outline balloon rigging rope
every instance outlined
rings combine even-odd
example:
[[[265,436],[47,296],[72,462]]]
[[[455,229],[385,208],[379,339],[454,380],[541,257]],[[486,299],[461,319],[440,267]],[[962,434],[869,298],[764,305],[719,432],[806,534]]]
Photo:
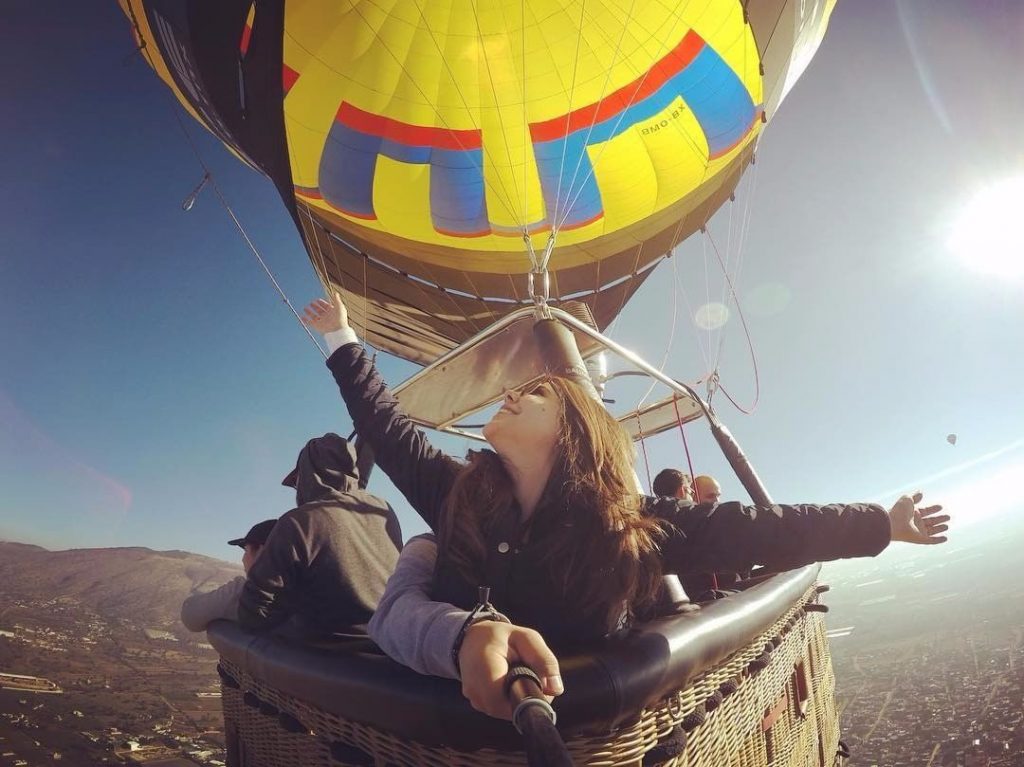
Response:
[[[606,140],[602,145],[579,187],[566,209],[561,221],[555,221],[555,231],[561,228],[571,213],[580,196],[593,175],[606,149],[611,142]],[[621,110],[611,132],[613,136],[628,112],[628,107],[632,105],[637,94],[642,90],[647,78],[655,67],[651,67],[644,74],[628,100],[625,108]],[[682,16],[689,4],[689,0],[684,6],[676,11],[671,33],[663,37],[656,57],[657,61],[664,55],[677,26],[682,20]],[[629,26],[635,5],[634,1],[623,23],[623,31],[616,48],[615,56],[618,55],[626,30]],[[583,156],[581,152],[570,186],[570,193],[575,186]],[[588,140],[596,123],[598,111],[594,109],[594,115],[588,133]],[[604,98],[610,77],[611,67],[609,67],[609,75],[606,80],[599,103]]]
[[[725,334],[720,334],[718,351],[713,365],[709,356],[714,345],[713,330],[709,325],[706,349],[700,332],[695,333],[699,349],[707,370],[706,379],[716,375]],[[745,251],[745,244],[751,216],[750,195],[744,202],[744,214],[741,218],[741,230],[737,252],[737,262],[734,268],[738,277]],[[676,121],[672,123],[678,133],[691,147],[696,155],[705,157],[704,148],[699,147],[687,133],[680,122]],[[702,251],[705,273],[706,305],[710,305],[711,289],[706,244],[702,242]],[[730,208],[726,265],[722,270],[727,272],[732,251],[733,212]],[[755,168],[752,181],[747,185],[751,196],[756,182],[757,169]],[[726,304],[726,294],[729,288],[723,281],[721,304]],[[695,317],[692,306],[686,298],[691,317]],[[744,63],[747,61],[748,47],[744,45]],[[706,174],[710,166],[706,158],[704,164]],[[681,280],[677,278],[677,283],[686,295]]]
[[[208,167],[186,127],[175,104],[169,104],[171,111],[190,149],[209,180],[210,185],[219,201],[280,297],[324,359],[328,358],[327,354],[298,313],[232,209],[221,190],[214,175]],[[145,44],[131,1],[126,4],[140,45],[140,49],[153,70],[157,71],[155,64]]]
[[[710,275],[709,270],[707,245],[708,237],[701,237],[702,249],[702,257],[704,269],[705,307],[709,307],[710,303]],[[712,353],[713,341],[711,323],[707,321],[707,351],[710,359]],[[707,223],[706,221],[701,231],[707,233]],[[708,372],[713,372],[713,368]],[[706,317],[705,320],[710,319]]]
[[[363,273],[363,307],[362,305],[363,312],[364,340],[368,339],[369,335],[368,328],[369,318],[367,300],[367,259],[365,254],[362,259]]]
[[[738,283],[747,250],[746,246],[752,215],[753,207],[752,203],[757,179],[757,167],[755,163],[753,169],[749,175],[746,193],[742,195],[744,199],[743,212],[740,218],[740,230],[737,237],[736,258],[735,263],[732,267],[732,280],[734,284]],[[715,358],[714,368],[717,368],[722,356],[726,336],[726,332],[720,334],[718,349]],[[729,285],[723,280],[720,302],[728,308],[727,297]],[[730,264],[729,248],[727,244],[726,267]],[[732,240],[732,218],[730,214],[730,244]]]
[[[406,79],[419,93],[423,100],[423,105],[433,109],[434,114],[445,129],[451,131],[452,137],[462,149],[466,150],[459,140],[455,131],[447,122],[436,106],[431,107],[431,101],[424,89],[418,84],[405,64],[383,40],[378,38],[381,48],[388,53],[401,70]],[[433,30],[427,23],[419,2],[415,4],[425,28],[438,51],[439,57],[444,64],[467,113],[472,112],[458,83],[448,64],[448,59],[437,40]],[[482,167],[474,161],[471,161],[474,168],[479,171],[484,182],[494,193],[495,198],[504,206],[509,215],[523,226],[510,202],[501,190],[488,181]],[[334,68],[320,58],[313,52],[303,48],[309,54],[329,70],[343,77],[348,78],[347,74]],[[367,28],[374,31],[373,27],[359,9],[358,3],[352,5],[352,10],[358,14]]]
[[[319,343],[299,314],[247,233],[224,196],[215,178],[203,162],[198,150],[192,142],[179,115],[175,112],[179,125],[186,134],[199,162],[210,176],[210,184],[222,206],[229,216],[245,242],[267,276],[280,297],[325,360],[328,358],[328,354]]]
[[[677,327],[678,312],[679,304],[678,300],[679,292],[674,289],[671,291],[673,304],[672,315],[672,319],[669,336],[659,369],[659,372],[663,373],[668,361],[671,350],[673,346]],[[638,402],[636,408],[638,410],[650,395],[656,385],[656,381],[652,381],[649,385],[647,390]],[[673,235],[673,240],[677,239],[685,221],[685,217],[681,217]],[[678,284],[678,271],[676,261],[674,259],[671,265]]]
[[[430,310],[426,309],[421,310],[434,319],[445,323],[453,333],[458,331],[451,320],[445,319],[435,302],[436,298],[428,292],[423,283],[417,279],[410,279],[409,283],[415,286],[424,299],[424,305],[433,304],[434,308]],[[343,272],[337,258],[334,254],[334,245],[336,239],[343,243],[344,241],[328,233],[328,241],[331,248],[332,258],[339,273],[339,280]],[[449,292],[435,286],[440,294],[454,304],[457,313],[465,315]],[[369,259],[363,254],[352,246],[346,243],[348,248],[362,257],[364,270]],[[364,335],[363,339],[364,345],[372,345],[366,338],[368,331],[365,319],[364,321]],[[476,332],[480,329],[471,317],[467,317]],[[388,297],[392,300],[397,302],[398,298]],[[359,296],[355,291],[350,291],[354,295]],[[408,302],[403,302],[408,306],[413,306]],[[378,288],[378,293],[382,292]]]
[[[679,303],[678,298],[678,291],[672,290],[672,317],[669,336],[659,367],[659,372],[663,373],[668,361],[673,346],[676,333],[677,325]],[[654,389],[658,382],[653,379],[645,392],[638,402],[636,407],[637,411],[641,408]],[[674,271],[676,268],[676,263],[673,259],[672,266]]]
[[[683,282],[681,270],[677,268],[673,269],[675,273],[676,287],[679,292],[683,294],[683,299],[686,303],[687,316],[692,320],[693,316],[693,305],[690,301],[689,295],[686,291],[686,287]],[[711,359],[708,355],[708,352],[701,342],[701,334],[698,332],[694,334],[697,340],[697,347],[700,351],[700,356],[703,357],[703,363],[705,363],[705,370],[711,371]]]
[[[529,156],[528,150],[530,146],[530,142],[526,93],[527,73],[526,18],[526,0],[521,0],[521,32],[522,48],[521,53],[523,70],[521,79],[522,85],[521,99],[522,105],[522,113],[523,133],[522,137],[523,151],[522,172],[524,176],[522,188],[523,194],[523,203],[522,208],[524,221],[523,234],[528,237],[529,233],[528,229],[530,221],[528,195],[528,188],[525,177]]]
[[[629,294],[627,290],[623,289],[621,299],[617,310],[611,323],[605,331],[605,335],[610,338],[614,338],[614,334],[618,326],[618,323]],[[634,263],[639,263],[644,246],[644,242],[640,242],[637,247]],[[595,289],[595,294],[599,288],[599,284]]]
[[[622,29],[614,50],[611,63],[606,71],[606,75],[599,98],[595,104],[601,105],[607,94],[613,70],[622,49],[622,44],[633,17],[637,0],[633,0],[629,10],[623,20]],[[576,194],[566,207],[561,221],[558,220],[558,212],[557,207],[560,197],[560,192],[556,199],[556,211],[553,220],[554,231],[559,230],[571,213],[583,189],[590,179],[597,161],[595,161]],[[586,148],[584,147],[577,160],[567,194],[571,194],[576,185]],[[623,118],[628,107],[632,105],[636,93],[640,91],[647,76],[646,72],[640,85],[634,91],[627,104],[626,108],[621,111],[614,129],[617,129]],[[591,122],[587,130],[587,136],[588,142],[596,124],[599,110],[595,109]],[[596,160],[599,160],[609,142],[604,142]],[[563,146],[563,163],[568,147],[568,139]],[[662,53],[659,49],[659,58]],[[662,50],[665,44],[663,40]]]
[[[312,235],[316,249],[316,254],[320,269],[314,268],[325,294],[331,296],[330,272],[327,265],[320,242],[318,229],[322,229],[314,221],[310,207],[305,201],[300,205],[296,199],[296,210],[305,213],[309,223],[308,233]],[[334,252],[333,246],[328,233],[328,243],[330,247],[331,259],[341,286],[344,290],[341,267]],[[286,137],[285,142],[288,154],[290,167],[294,167],[294,155],[291,146]],[[307,250],[312,260],[314,252],[308,246],[308,237],[303,237],[307,245]],[[300,226],[300,235],[304,232]],[[363,337],[367,336],[364,328]],[[318,266],[314,261],[314,267]]]
[[[718,382],[717,387],[722,390],[723,394],[739,411],[749,415],[757,406],[760,391],[758,366],[752,340],[738,298],[733,287],[740,270],[746,237],[749,228],[752,188],[756,181],[756,174],[748,184],[749,189],[741,222],[742,230],[738,236],[739,244],[734,278],[728,274],[727,264],[718,253],[717,246],[709,230],[705,226],[705,235],[713,247],[723,274],[723,303],[727,291],[736,305],[745,332],[754,370],[756,391],[754,403],[746,409],[740,406]],[[674,259],[672,263],[674,287],[673,294],[673,312],[672,329],[660,368],[663,371],[674,342],[678,312],[678,295],[682,294],[690,317],[694,316],[693,308],[681,276],[677,263]],[[709,329],[709,347],[705,349],[700,332],[696,334],[699,350],[705,363],[706,375],[700,380],[707,380],[716,375],[725,333],[720,334],[718,354],[713,365],[709,356],[711,341],[711,333]],[[704,244],[705,284],[708,302],[710,299],[710,276],[707,270],[707,257],[706,242]],[[637,406],[638,410],[650,395],[656,384],[652,383],[638,402]],[[681,224],[677,228],[677,237]]]
[[[706,238],[711,244],[717,260],[720,265],[732,299],[736,306],[738,315],[746,338],[754,375],[755,391],[753,402],[745,407],[740,405],[736,401],[720,383],[716,386],[734,407],[742,413],[749,415],[754,412],[759,402],[760,388],[759,371],[756,352],[742,308],[735,290],[734,284],[726,269],[714,239],[710,232],[706,230]],[[717,368],[713,374],[717,374]]]
[[[735,190],[730,194],[728,210],[728,217],[726,230],[725,257],[724,261],[727,271],[732,263],[734,252],[732,247],[733,243],[733,234],[736,202],[735,201]],[[722,291],[718,303],[725,304],[726,285],[723,280]],[[721,350],[721,340],[724,340],[725,332],[720,335],[719,349],[716,361],[720,358]]]
[[[329,290],[330,272],[329,272],[325,258],[324,258],[317,231],[317,226],[307,205],[302,203],[301,210],[304,211],[309,222],[309,231],[313,238],[316,250],[316,259],[319,267],[318,276],[326,294]],[[339,270],[336,258],[334,258],[332,248],[332,260],[338,273],[339,282],[341,280],[340,268]],[[298,203],[295,208],[300,209]],[[342,289],[344,285],[342,281]]]
[[[639,441],[641,448],[646,474],[648,485],[648,490],[650,495],[654,495],[650,465],[641,418],[638,411],[636,417]]]
[[[363,345],[370,348],[373,353],[372,358],[375,359],[378,351],[371,340],[369,325],[370,318],[367,312],[366,300],[364,295],[362,329],[360,334]],[[327,234],[328,243],[332,261],[338,274],[339,283],[344,291],[345,289],[343,278],[344,273],[339,260],[336,254],[334,238],[329,231],[325,230]],[[365,271],[368,257],[363,253],[356,251],[361,258],[363,265],[365,281]]]
[[[479,44],[479,49],[481,50],[488,79],[497,109],[498,122],[503,138],[506,134],[501,105],[498,101],[498,95],[491,68],[490,60],[487,54],[487,47],[484,43],[483,31],[480,24],[480,19],[477,10],[477,3],[475,1],[471,3],[473,10]],[[510,212],[519,222],[521,231],[525,234],[528,232],[528,223],[525,210],[522,213],[522,218],[516,217],[514,211],[510,210]],[[510,169],[514,166],[507,138],[503,142]],[[507,207],[514,208],[510,197]],[[424,25],[429,28],[424,18]],[[421,18],[423,18],[422,10],[421,12]],[[430,35],[434,36],[432,30]],[[523,32],[525,36],[525,29]]]
[[[333,239],[328,231],[313,219],[310,206],[304,204],[303,208],[310,223],[310,230],[313,234],[323,277],[321,281],[326,295],[330,296],[333,292],[333,287],[330,282],[330,276],[316,229],[324,231],[327,237],[332,264],[340,286],[342,290],[346,290],[344,282],[344,272],[335,251]],[[362,327],[359,333],[363,344],[371,349],[375,358],[377,351],[370,338],[369,319],[364,291]],[[364,283],[367,258],[365,254],[359,253],[363,264],[364,276]]]
[[[572,111],[578,72],[579,56],[583,34],[586,0],[582,0],[580,8],[580,22],[579,22],[569,96],[568,108],[566,114],[566,135],[563,141],[553,213],[551,217],[552,225],[552,238],[557,233],[558,210],[561,198],[562,182],[569,143],[568,132]],[[604,87],[606,88],[622,41],[622,36],[607,71]],[[577,161],[577,172],[582,159],[582,152]],[[571,183],[567,194],[571,193],[572,187]],[[575,171],[572,182],[575,183]],[[625,25],[623,31],[623,38],[625,32]],[[605,94],[602,90],[602,99]],[[591,130],[594,123],[592,121]]]

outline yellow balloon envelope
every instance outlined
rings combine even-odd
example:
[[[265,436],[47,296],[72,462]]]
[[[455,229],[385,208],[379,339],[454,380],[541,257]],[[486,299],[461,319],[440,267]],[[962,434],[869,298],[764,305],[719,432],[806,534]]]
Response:
[[[343,291],[357,326],[377,345],[411,359],[427,361],[528,300],[525,275],[548,255],[552,302],[573,298],[587,303],[602,328],[615,317],[658,259],[704,223],[733,190],[751,156],[762,127],[821,40],[834,0],[553,1],[549,0],[306,0],[200,3],[187,0],[120,0],[152,65],[191,112],[240,156],[272,177],[303,234],[311,260],[325,283]]]

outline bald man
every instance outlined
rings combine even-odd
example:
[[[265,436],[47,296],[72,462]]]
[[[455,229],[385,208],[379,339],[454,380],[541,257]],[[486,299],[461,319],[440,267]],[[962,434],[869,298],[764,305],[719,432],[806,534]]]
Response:
[[[718,503],[722,493],[721,487],[717,481],[712,477],[707,475],[700,475],[695,478],[693,483],[696,494],[696,499],[698,503]]]
[[[679,577],[688,596],[694,601],[702,602],[717,598],[722,594],[722,589],[730,589],[739,579],[738,574],[730,572],[718,573],[692,573]],[[718,504],[721,498],[722,490],[720,484],[712,477],[708,475],[699,475],[694,478],[693,483],[695,502]]]

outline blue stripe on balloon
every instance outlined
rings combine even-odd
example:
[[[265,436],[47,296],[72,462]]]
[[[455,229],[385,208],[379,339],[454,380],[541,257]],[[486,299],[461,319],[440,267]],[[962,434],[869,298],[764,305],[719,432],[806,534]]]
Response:
[[[576,130],[563,140],[534,143],[534,149],[549,222],[555,211],[568,214],[560,225],[566,228],[593,220],[602,213],[600,191],[593,174],[587,147],[610,140],[635,126],[660,114],[680,97],[692,112],[706,137],[710,159],[720,156],[736,146],[747,134],[756,120],[756,108],[743,82],[715,50],[706,44],[683,70],[668,80],[655,92],[616,115],[587,128]]]
[[[466,236],[482,236],[490,233],[484,181],[482,171],[482,149],[462,150],[432,149],[430,159],[430,206],[433,225],[440,232]]]
[[[352,129],[335,120],[328,135],[321,157],[319,172],[319,189],[324,200],[341,211],[365,218],[376,218],[373,203],[373,183],[377,159],[383,139]]]

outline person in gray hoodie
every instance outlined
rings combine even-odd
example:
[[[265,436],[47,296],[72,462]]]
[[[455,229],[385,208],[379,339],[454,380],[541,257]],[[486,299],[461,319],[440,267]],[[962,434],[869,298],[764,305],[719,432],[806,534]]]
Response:
[[[182,607],[182,621],[191,631],[202,631],[215,618],[235,619],[245,628],[256,631],[275,629],[287,623],[287,634],[308,638],[321,638],[336,635],[363,635],[397,561],[402,542],[399,522],[389,503],[359,488],[356,452],[349,442],[334,433],[310,440],[300,453],[294,470],[282,482],[296,489],[297,507],[280,517],[244,578],[238,578],[212,593],[190,596]]]

